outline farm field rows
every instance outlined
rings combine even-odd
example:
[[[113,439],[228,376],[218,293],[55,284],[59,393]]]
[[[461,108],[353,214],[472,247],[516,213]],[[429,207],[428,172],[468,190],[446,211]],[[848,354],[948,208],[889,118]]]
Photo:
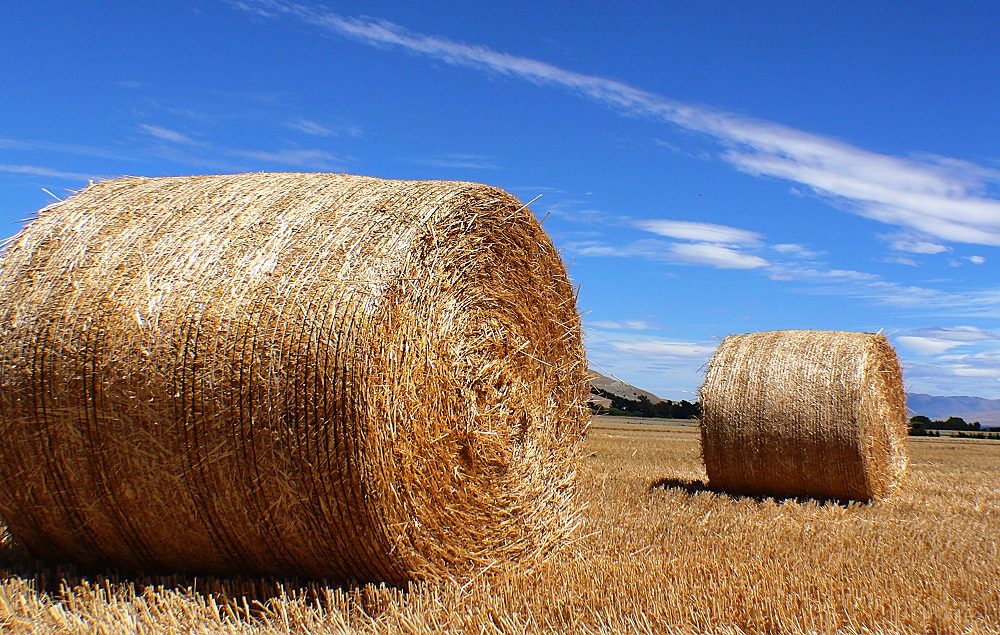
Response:
[[[911,467],[902,491],[874,506],[732,497],[705,490],[697,428],[689,423],[598,418],[587,436],[577,491],[587,505],[574,541],[537,568],[525,569],[501,562],[464,584],[415,584],[406,590],[367,586],[345,589],[280,580],[163,577],[148,579],[83,577],[71,568],[51,568],[29,561],[12,543],[4,542],[0,591],[0,631],[32,633],[256,633],[593,632],[710,633],[817,632],[1000,632],[1000,442],[961,439],[907,439]]]

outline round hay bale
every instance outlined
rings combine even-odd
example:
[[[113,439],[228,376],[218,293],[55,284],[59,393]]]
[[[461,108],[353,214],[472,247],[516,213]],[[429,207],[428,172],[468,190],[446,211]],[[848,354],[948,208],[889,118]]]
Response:
[[[589,382],[575,295],[560,257],[531,211],[504,191],[475,183],[388,180],[331,174],[245,174],[172,178],[126,178],[100,183],[44,210],[11,243],[0,265],[0,513],[12,534],[42,558],[129,570],[283,575],[400,584],[408,580],[464,575],[499,561],[534,559],[552,550],[577,522],[569,491],[577,445],[587,425]]]
[[[904,443],[906,433],[905,402],[901,370],[895,351],[882,334],[802,330],[750,333],[726,337],[710,361],[700,394],[703,411],[701,425],[702,451],[711,488],[746,495],[868,501],[885,497],[902,479],[907,464]]]

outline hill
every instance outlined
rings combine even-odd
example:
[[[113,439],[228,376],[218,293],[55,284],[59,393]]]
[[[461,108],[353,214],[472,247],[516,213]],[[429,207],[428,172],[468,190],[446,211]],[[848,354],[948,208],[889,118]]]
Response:
[[[986,426],[1000,426],[1000,399],[989,399],[967,396],[935,396],[919,393],[907,393],[907,406],[911,415],[923,415],[936,420],[943,420],[953,416],[962,418],[969,422],[977,421]]]
[[[629,400],[635,400],[644,395],[653,405],[664,400],[652,393],[636,387],[623,381],[606,376],[592,369],[589,370],[592,376],[592,386],[599,389]]]

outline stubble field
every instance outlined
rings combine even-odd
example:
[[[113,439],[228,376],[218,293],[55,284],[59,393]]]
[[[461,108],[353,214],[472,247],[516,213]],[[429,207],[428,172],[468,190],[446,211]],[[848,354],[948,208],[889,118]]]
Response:
[[[1000,442],[943,438],[908,440],[910,471],[903,489],[887,501],[869,505],[733,497],[705,490],[696,426],[600,418],[594,422],[585,444],[578,490],[587,507],[575,541],[533,569],[500,562],[464,584],[416,584],[405,590],[377,587],[333,588],[290,580],[175,578],[130,579],[79,574],[71,568],[51,568],[32,561],[5,537],[0,553],[0,631],[22,633],[419,633],[434,632],[497,633],[548,632],[589,633],[958,632],[1000,633]]]

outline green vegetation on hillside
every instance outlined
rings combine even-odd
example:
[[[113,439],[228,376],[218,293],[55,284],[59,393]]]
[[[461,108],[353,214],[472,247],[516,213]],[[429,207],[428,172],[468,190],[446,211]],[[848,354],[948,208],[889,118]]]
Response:
[[[592,394],[609,399],[612,407],[608,408],[592,402],[591,407],[595,414],[603,414],[617,416],[623,416],[676,419],[697,419],[701,413],[700,403],[696,402],[692,403],[685,400],[678,402],[663,400],[654,404],[645,395],[641,395],[635,400],[628,399],[602,389],[593,387]]]
[[[983,428],[979,422],[968,423],[962,417],[950,417],[946,420],[932,420],[928,417],[921,415],[910,418],[909,429],[909,436],[940,436],[941,430],[958,432],[956,436],[966,438],[1000,439],[1000,428]],[[993,434],[985,434],[988,432]]]

